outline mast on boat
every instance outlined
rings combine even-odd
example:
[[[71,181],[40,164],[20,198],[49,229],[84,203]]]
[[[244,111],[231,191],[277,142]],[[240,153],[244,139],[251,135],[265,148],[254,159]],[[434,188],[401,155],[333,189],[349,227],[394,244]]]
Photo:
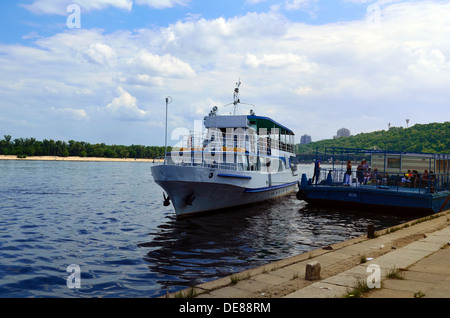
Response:
[[[233,115],[236,115],[238,106],[238,104],[243,104],[254,106],[255,106],[254,104],[242,103],[241,103],[240,98],[240,87],[242,83],[239,77],[239,81],[236,84],[236,86],[234,90],[234,101],[231,103],[224,105],[224,107],[226,106],[233,105]],[[253,110],[251,108],[250,113],[250,115],[254,116],[255,114]]]

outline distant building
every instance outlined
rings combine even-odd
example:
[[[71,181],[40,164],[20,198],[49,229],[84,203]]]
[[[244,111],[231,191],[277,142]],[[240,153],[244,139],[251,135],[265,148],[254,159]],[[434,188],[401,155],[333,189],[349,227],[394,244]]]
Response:
[[[312,140],[311,136],[304,134],[306,135],[301,136],[300,143],[301,144],[308,144],[312,142]]]
[[[345,137],[350,137],[351,135],[350,130],[349,130],[345,128],[342,128],[337,131],[337,135],[333,137],[335,138],[334,139]]]

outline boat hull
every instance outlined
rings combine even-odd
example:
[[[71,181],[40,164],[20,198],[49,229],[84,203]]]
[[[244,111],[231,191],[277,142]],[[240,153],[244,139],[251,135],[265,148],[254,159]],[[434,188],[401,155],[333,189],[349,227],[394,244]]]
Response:
[[[357,187],[327,186],[320,185],[318,186],[312,186],[300,187],[297,197],[300,199],[312,204],[333,204],[358,206],[377,207],[379,208],[386,207],[397,209],[405,209],[418,210],[433,213],[444,211],[450,209],[450,191],[444,191],[437,193],[422,193],[402,191],[397,191],[394,189],[383,189],[372,187]]]
[[[239,172],[206,167],[161,165],[152,167],[152,174],[155,181],[168,195],[178,217],[184,217],[200,213],[221,210],[262,201],[286,195],[295,191],[297,187],[298,182],[290,171],[277,174],[265,174],[251,171]]]

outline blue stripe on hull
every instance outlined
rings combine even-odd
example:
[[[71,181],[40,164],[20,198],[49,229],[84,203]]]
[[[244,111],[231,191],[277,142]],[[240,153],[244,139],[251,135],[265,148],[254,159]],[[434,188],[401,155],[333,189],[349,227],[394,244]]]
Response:
[[[252,179],[252,177],[251,176],[241,175],[225,174],[222,173],[217,175],[219,177],[231,178],[246,179]]]
[[[248,193],[255,193],[269,191],[273,190],[287,187],[292,186],[297,184],[297,182],[292,182],[290,183],[284,184],[275,186],[259,188],[255,189],[245,189],[245,192]]]

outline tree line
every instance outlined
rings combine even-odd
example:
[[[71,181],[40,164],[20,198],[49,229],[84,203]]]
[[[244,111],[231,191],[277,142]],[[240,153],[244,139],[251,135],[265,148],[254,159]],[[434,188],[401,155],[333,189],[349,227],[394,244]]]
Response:
[[[315,158],[316,148],[331,147],[338,147],[364,149],[379,149],[384,150],[450,154],[450,122],[443,123],[417,124],[409,128],[397,127],[392,127],[388,130],[377,131],[369,133],[363,133],[346,138],[322,140],[305,145],[296,145],[295,150],[300,160],[311,160]],[[47,140],[39,141],[34,138],[18,138],[13,140],[10,135],[6,135],[0,141],[0,155],[34,156],[83,157],[124,158],[159,158],[164,156],[164,147],[135,145],[128,146],[118,145],[92,144],[85,142],[70,140],[68,142],[62,141]],[[173,150],[169,146],[168,151]]]
[[[58,140],[46,139],[39,141],[34,138],[18,138],[14,139],[9,135],[4,135],[4,138],[0,140],[0,155],[15,155],[19,157],[34,156],[50,156],[67,157],[71,156],[78,157],[124,158],[135,158],[139,159],[150,158],[157,158],[164,157],[164,147],[156,146],[151,146],[133,145],[129,146],[117,145],[107,145],[103,143],[92,144],[85,142],[70,140],[67,142]],[[169,152],[172,147],[168,147]]]
[[[417,124],[409,128],[397,127],[392,127],[388,130],[377,131],[369,133],[363,133],[353,136],[345,138],[323,140],[305,145],[296,145],[296,153],[301,156],[310,157],[315,154],[316,148],[331,147],[337,147],[363,149],[375,149],[397,151],[431,153],[450,154],[450,122],[442,123]]]

